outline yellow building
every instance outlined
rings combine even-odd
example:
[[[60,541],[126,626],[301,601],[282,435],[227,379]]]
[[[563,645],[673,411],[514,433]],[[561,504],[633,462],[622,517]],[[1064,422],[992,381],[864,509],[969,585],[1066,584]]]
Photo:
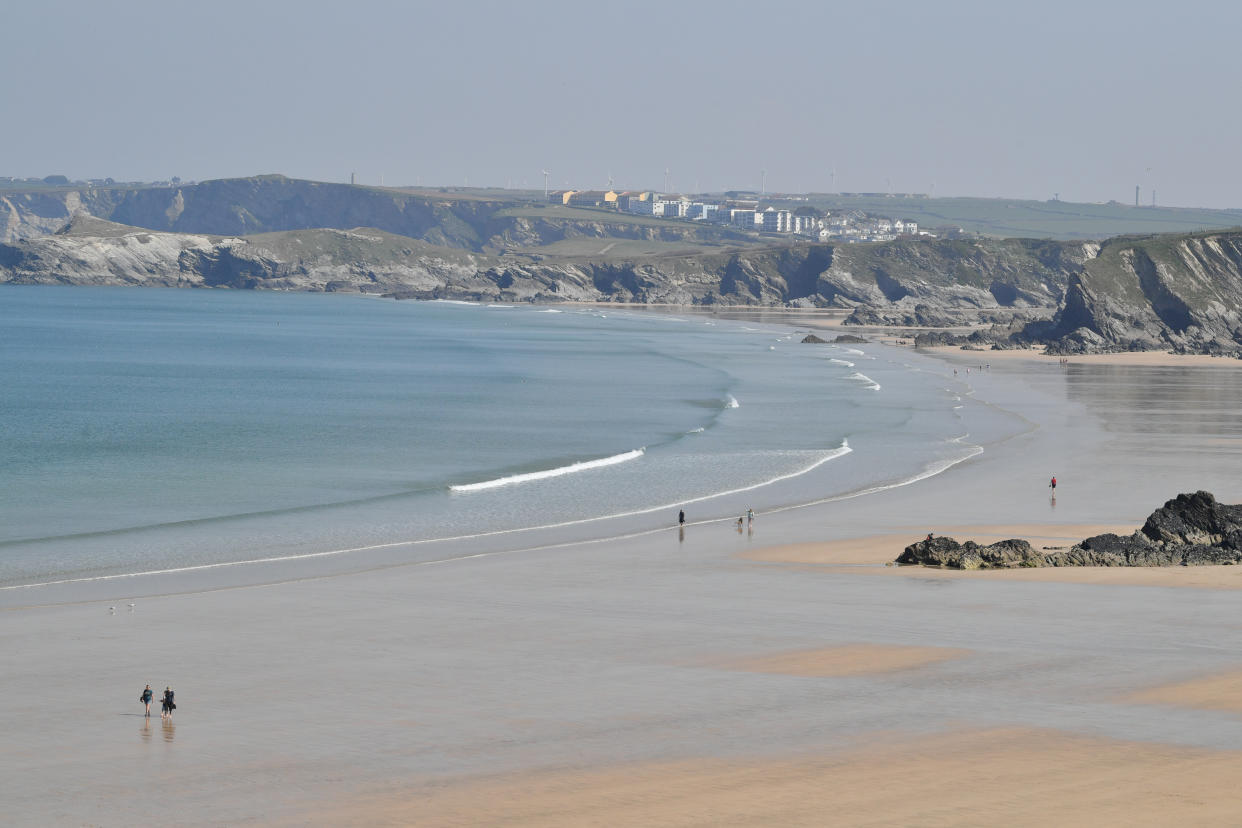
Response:
[[[615,205],[618,193],[610,191],[576,191],[569,194],[565,204],[577,206],[606,206]]]

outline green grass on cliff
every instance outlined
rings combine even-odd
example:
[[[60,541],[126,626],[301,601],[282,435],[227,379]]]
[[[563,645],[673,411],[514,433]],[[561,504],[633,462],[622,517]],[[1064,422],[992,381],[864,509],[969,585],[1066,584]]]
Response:
[[[830,210],[859,210],[893,218],[914,219],[923,230],[941,226],[959,226],[968,231],[998,237],[1049,238],[1067,240],[1097,240],[1124,234],[1149,233],[1178,233],[1242,227],[1242,210],[1219,210],[1202,208],[1138,207],[1118,203],[1090,204],[1055,201],[1045,202],[1011,199],[850,196],[815,194],[806,202],[790,202],[791,206],[803,203]]]

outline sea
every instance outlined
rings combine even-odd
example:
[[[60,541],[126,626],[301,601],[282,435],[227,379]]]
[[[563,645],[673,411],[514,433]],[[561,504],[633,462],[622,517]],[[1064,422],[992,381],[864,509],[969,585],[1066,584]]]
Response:
[[[86,287],[5,286],[0,301],[0,588],[225,566],[385,547],[426,558],[437,542],[513,538],[548,527],[573,527],[585,536],[673,525],[682,509],[691,525],[876,492],[926,479],[983,451],[983,446],[1022,425],[973,399],[934,362],[876,344],[804,344],[797,323],[762,324],[705,313],[656,313],[612,308],[396,301],[357,295]]]

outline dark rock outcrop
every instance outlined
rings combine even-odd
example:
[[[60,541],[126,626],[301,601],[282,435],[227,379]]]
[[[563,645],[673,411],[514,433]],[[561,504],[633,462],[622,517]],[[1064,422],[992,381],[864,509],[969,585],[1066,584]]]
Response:
[[[800,342],[804,344],[827,344],[827,341],[814,334],[807,334]]]
[[[1008,540],[982,547],[970,541],[960,544],[951,537],[931,538],[908,546],[897,559],[897,563],[964,569],[1088,566],[1127,567],[1229,565],[1242,563],[1242,505],[1219,504],[1211,493],[1199,491],[1192,494],[1180,494],[1152,513],[1141,529],[1127,536],[1108,533],[1090,537],[1068,549],[1037,552],[1024,540]]]
[[[961,543],[950,537],[933,537],[908,546],[896,561],[901,564],[918,564],[959,569],[989,569],[1040,566],[1044,565],[1040,556],[1026,540],[1010,539],[984,546],[968,541]]]
[[[833,343],[842,344],[867,344],[868,340],[865,338],[850,334],[844,334],[836,336],[832,341]]]

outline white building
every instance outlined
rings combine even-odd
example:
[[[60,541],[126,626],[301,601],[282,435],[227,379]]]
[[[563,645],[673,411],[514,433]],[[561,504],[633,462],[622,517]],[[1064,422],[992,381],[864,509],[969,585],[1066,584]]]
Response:
[[[762,214],[752,209],[744,208],[735,208],[729,210],[729,223],[735,226],[746,229],[753,229],[762,222]]]
[[[787,233],[792,231],[792,221],[793,217],[791,212],[786,210],[777,210],[774,208],[770,207],[761,214],[762,218],[762,228],[764,232]]]
[[[719,205],[715,204],[696,202],[692,202],[687,206],[686,217],[695,220],[714,220],[719,209]]]

